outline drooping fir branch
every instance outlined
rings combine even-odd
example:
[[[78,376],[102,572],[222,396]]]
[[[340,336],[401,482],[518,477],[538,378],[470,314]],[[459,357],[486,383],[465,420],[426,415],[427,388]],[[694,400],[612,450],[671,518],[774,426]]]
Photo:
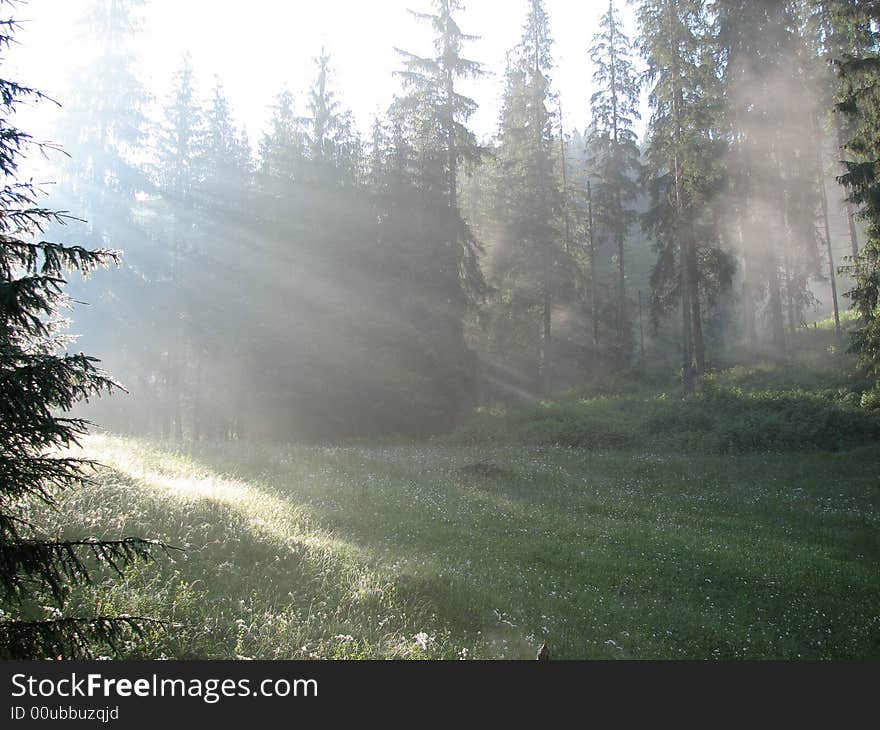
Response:
[[[99,615],[94,617],[67,617],[34,621],[0,620],[0,659],[66,658],[75,659],[93,659],[96,654],[96,647],[106,644],[115,655],[122,654],[124,641],[132,637],[145,639],[145,628],[149,626],[167,627],[169,622],[149,617],[128,615],[110,616]]]
[[[31,593],[35,586],[49,591],[57,602],[63,602],[66,588],[72,584],[92,584],[91,575],[84,561],[84,556],[90,556],[108,567],[116,574],[122,578],[124,563],[137,559],[155,562],[154,550],[159,550],[168,555],[174,550],[180,549],[162,542],[133,537],[117,540],[100,540],[93,538],[65,541],[49,541],[34,539],[0,540],[0,577],[7,599],[21,600]]]

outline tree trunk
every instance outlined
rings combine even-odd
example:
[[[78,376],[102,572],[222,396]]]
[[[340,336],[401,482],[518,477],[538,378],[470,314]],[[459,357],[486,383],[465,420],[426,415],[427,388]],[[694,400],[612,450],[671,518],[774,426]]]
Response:
[[[691,306],[691,323],[693,335],[693,345],[697,376],[702,376],[705,369],[705,353],[702,326],[701,306],[699,290],[699,280],[695,245],[691,239],[688,249],[688,261],[689,291]]]
[[[644,362],[645,353],[644,344],[643,312],[642,299],[642,291],[638,290],[638,302],[639,324],[640,348],[640,359]]]
[[[694,390],[693,355],[693,348],[691,336],[691,318],[689,268],[689,245],[683,233],[683,205],[682,182],[679,155],[682,129],[680,116],[681,108],[683,103],[678,65],[679,42],[672,15],[677,12],[675,0],[667,0],[665,5],[670,41],[674,44],[672,70],[673,93],[672,98],[672,113],[674,128],[674,140],[672,158],[674,193],[674,234],[678,240],[679,250],[679,275],[682,321],[682,383],[684,395],[689,395]]]
[[[591,184],[588,179],[587,183],[588,205],[588,226],[590,257],[590,311],[592,326],[592,332],[593,354],[594,365],[598,363],[599,349],[599,334],[598,311],[596,292],[596,255],[594,238],[593,215],[591,189]]]
[[[820,191],[821,208],[824,226],[824,231],[829,263],[829,272],[832,294],[833,310],[835,325],[835,336],[838,340],[841,333],[836,278],[828,209],[827,193],[823,173],[823,165],[821,144],[817,144],[817,180]]]
[[[785,330],[777,259],[773,256],[768,277],[769,298],[768,305],[770,318],[771,340],[779,355],[785,355]]]
[[[543,325],[541,355],[541,388],[545,394],[550,392],[552,386],[551,365],[551,333],[552,311],[551,276],[551,253],[549,240],[545,240],[540,243],[542,249],[543,307]],[[537,94],[540,88],[537,82],[542,77],[540,67],[540,42],[535,28],[533,69],[534,77],[534,125],[536,140],[538,190],[544,191],[548,175],[544,167],[544,134],[541,117],[544,106],[544,97]]]
[[[544,394],[550,393],[552,386],[552,380],[550,363],[552,342],[551,337],[551,316],[552,301],[550,289],[550,253],[549,244],[545,243],[543,247],[542,265],[543,271],[543,324],[541,358],[541,387]]]
[[[618,233],[617,238],[618,264],[618,346],[621,364],[627,364],[629,359],[629,346],[627,334],[626,307],[625,282],[624,241],[624,236]]]
[[[568,202],[567,171],[567,156],[563,123],[561,99],[558,106],[560,123],[560,145],[562,180],[562,202],[565,234],[564,245],[566,254],[570,254],[571,242],[571,229]]]
[[[744,239],[741,219],[738,232],[740,245],[740,249],[743,253],[743,279],[742,294],[744,306],[744,313],[746,336],[749,346],[753,347],[757,340],[757,334],[755,304],[755,300],[756,294],[754,290],[754,285],[753,278],[754,274],[751,264],[751,256],[746,253],[744,249]]]

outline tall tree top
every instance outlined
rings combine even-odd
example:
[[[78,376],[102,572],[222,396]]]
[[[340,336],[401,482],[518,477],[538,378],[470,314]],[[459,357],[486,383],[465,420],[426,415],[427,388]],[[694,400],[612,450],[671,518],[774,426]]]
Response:
[[[138,11],[147,4],[147,0],[95,0],[90,7],[83,20],[84,32],[90,36],[98,33],[102,40],[102,46],[105,53],[112,51],[126,51],[125,38],[139,30],[141,26],[141,17]]]
[[[324,158],[327,152],[326,145],[328,140],[337,130],[340,124],[339,115],[339,104],[334,93],[330,87],[331,68],[329,54],[322,48],[320,54],[315,60],[317,71],[315,82],[309,92],[309,109],[311,114],[309,138],[311,153],[314,158]]]
[[[547,77],[554,66],[552,55],[553,40],[550,33],[549,17],[544,6],[543,0],[528,0],[529,8],[520,43],[517,49],[520,60],[531,72],[540,74]]]
[[[193,163],[201,141],[201,111],[195,97],[194,74],[190,56],[186,54],[174,76],[172,92],[164,111],[165,121],[158,140],[159,182],[165,187],[166,192],[176,195],[186,194],[193,181]]]
[[[404,69],[396,73],[402,78],[404,88],[416,94],[420,94],[444,106],[459,121],[467,121],[477,109],[476,102],[456,92],[453,86],[455,80],[466,78],[476,78],[484,74],[481,63],[462,57],[462,51],[465,43],[475,40],[479,37],[463,33],[452,15],[463,10],[463,4],[457,0],[433,0],[434,13],[409,12],[417,19],[430,24],[435,33],[433,57],[424,57],[398,48],[394,49],[404,58]]]
[[[593,80],[596,90],[591,96],[592,126],[596,132],[610,136],[615,143],[626,141],[634,143],[637,137],[633,128],[635,120],[639,119],[639,80],[632,60],[633,44],[625,34],[613,1],[609,0],[608,9],[600,21],[600,30],[594,36],[589,55],[594,66]]]
[[[458,68],[460,76],[472,75],[476,76],[482,73],[481,64],[461,58],[463,45],[467,42],[478,40],[478,36],[470,35],[463,33],[454,17],[455,13],[464,11],[464,4],[458,0],[433,0],[434,13],[423,13],[412,10],[408,11],[415,17],[430,24],[435,33],[434,46],[436,57],[435,62],[440,60],[442,67],[453,68]]]
[[[285,90],[278,95],[275,103],[269,131],[264,135],[260,145],[260,157],[263,172],[271,176],[293,178],[296,173],[297,161],[303,158],[306,144],[303,128],[304,119],[295,114],[293,94],[289,90]]]

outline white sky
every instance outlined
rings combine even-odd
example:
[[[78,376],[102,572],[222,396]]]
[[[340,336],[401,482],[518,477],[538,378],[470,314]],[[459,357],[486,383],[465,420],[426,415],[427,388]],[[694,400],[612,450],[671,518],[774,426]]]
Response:
[[[304,92],[315,74],[312,59],[324,44],[332,54],[336,89],[364,132],[368,132],[373,116],[385,110],[400,82],[392,74],[401,65],[394,46],[425,56],[431,52],[430,31],[410,15],[406,9],[428,10],[428,0],[227,0],[149,0],[142,11],[143,25],[132,47],[139,59],[138,74],[159,103],[166,100],[171,77],[185,52],[191,52],[201,95],[207,98],[216,76],[222,81],[238,121],[245,125],[253,145],[262,137],[275,95],[287,87],[297,95],[300,111],[305,109]],[[16,37],[20,45],[9,52],[6,75],[45,91],[63,104],[70,78],[89,52],[89,40],[81,38],[77,22],[93,0],[26,0],[13,15],[30,21]],[[587,52],[607,0],[545,0],[555,44],[554,86],[561,96],[566,130],[584,128],[588,122],[592,72]],[[471,123],[481,138],[495,133],[505,55],[519,40],[526,13],[526,0],[468,0],[459,22],[464,32],[482,37],[466,48],[466,56],[483,63],[494,74],[466,89],[481,106]],[[20,125],[40,135],[51,123],[52,110],[43,105],[28,127],[22,119]],[[629,3],[617,0],[631,39],[636,34]]]

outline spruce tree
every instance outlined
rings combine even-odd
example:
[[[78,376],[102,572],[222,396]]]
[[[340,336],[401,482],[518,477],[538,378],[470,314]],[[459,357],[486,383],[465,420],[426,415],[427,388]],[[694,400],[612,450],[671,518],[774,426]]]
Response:
[[[718,49],[724,62],[720,72],[726,101],[725,124],[730,145],[729,198],[732,214],[729,227],[736,232],[731,247],[738,251],[742,266],[745,338],[753,348],[760,333],[759,323],[763,308],[772,352],[778,357],[787,353],[795,330],[803,322],[805,310],[815,304],[809,282],[821,272],[817,220],[821,202],[817,171],[817,146],[821,144],[816,128],[816,94],[810,74],[811,63],[800,2],[755,3],[744,0],[719,0],[715,5]]]
[[[189,361],[187,354],[190,338],[187,330],[192,320],[193,306],[191,293],[198,284],[198,271],[192,253],[193,235],[197,228],[196,199],[199,172],[198,163],[201,141],[201,111],[195,97],[194,74],[190,58],[187,54],[174,76],[171,95],[164,111],[164,122],[161,128],[157,153],[156,187],[160,200],[160,214],[165,224],[155,244],[165,249],[161,260],[166,263],[165,271],[155,273],[154,288],[166,289],[165,296],[159,297],[160,319],[165,325],[167,347],[164,355],[163,380],[165,387],[165,406],[162,431],[180,441],[184,433],[184,393]]]
[[[848,294],[860,316],[860,322],[853,334],[852,349],[860,355],[862,365],[874,376],[880,375],[880,271],[880,133],[880,34],[877,29],[880,22],[880,8],[875,2],[847,3],[847,21],[858,29],[858,33],[871,39],[858,55],[844,55],[839,62],[842,85],[842,99],[838,107],[848,121],[849,139],[846,145],[845,172],[839,180],[848,189],[850,202],[857,207],[856,215],[866,224],[866,239],[858,256],[852,260],[849,270],[856,283]]]
[[[29,506],[36,502],[54,506],[61,491],[82,488],[95,464],[88,459],[71,455],[66,449],[77,444],[90,425],[84,420],[63,415],[78,402],[116,389],[116,383],[98,368],[96,358],[66,350],[71,341],[64,333],[60,313],[72,303],[64,290],[67,271],[87,275],[96,268],[117,262],[119,254],[107,248],[91,249],[42,239],[45,230],[70,220],[65,214],[40,206],[38,189],[20,175],[21,156],[42,146],[11,122],[17,105],[45,99],[40,92],[11,80],[0,79],[0,227],[2,242],[0,249],[0,658],[71,658],[91,656],[97,645],[121,651],[122,642],[131,631],[140,632],[149,619],[130,616],[70,616],[63,611],[71,584],[90,581],[90,561],[97,559],[120,573],[125,562],[138,557],[149,557],[154,544],[140,538],[59,540],[48,537],[33,520]],[[17,26],[13,20],[0,22],[0,51],[6,52]]]
[[[87,247],[99,248],[113,245],[123,249],[121,269],[110,278],[99,272],[88,282],[71,280],[68,291],[73,298],[92,302],[95,306],[83,308],[77,316],[83,343],[96,353],[144,399],[145,409],[124,408],[112,398],[94,408],[103,422],[126,431],[146,425],[141,419],[159,421],[161,397],[153,384],[162,367],[155,361],[151,335],[164,303],[152,285],[161,258],[145,224],[142,202],[154,192],[142,153],[149,146],[147,108],[151,99],[137,75],[133,41],[140,27],[145,0],[90,0],[82,3],[83,16],[72,29],[93,51],[86,60],[70,59],[70,76],[56,134],[68,157],[60,162],[58,184],[48,200],[53,207],[74,211],[85,221],[71,223],[69,230]],[[124,320],[138,317],[137,328]],[[63,235],[58,231],[49,229],[50,235]]]
[[[651,203],[642,223],[653,236],[658,256],[651,278],[652,307],[655,318],[677,309],[681,316],[682,385],[685,393],[691,392],[706,363],[704,328],[705,308],[729,282],[732,272],[728,257],[720,250],[717,211],[712,209],[724,182],[723,170],[724,138],[718,133],[720,97],[710,20],[704,0],[643,0],[639,9],[641,49],[648,66],[647,77],[651,85],[650,101],[653,113],[649,124],[646,174]]]
[[[247,307],[228,307],[229,301],[253,302],[254,296],[250,277],[229,275],[241,268],[240,252],[253,240],[249,223],[254,206],[253,165],[248,141],[235,125],[222,85],[218,81],[203,112],[200,142],[196,149],[193,201],[195,225],[189,245],[187,283],[189,320],[187,330],[191,348],[192,418],[192,438],[229,438],[231,434],[242,435],[240,415],[245,408],[243,389],[237,385],[246,381],[255,338],[253,316]]]
[[[58,200],[64,207],[80,211],[89,222],[89,240],[98,247],[123,233],[129,242],[125,257],[129,266],[139,266],[148,255],[143,249],[132,250],[131,235],[136,228],[134,224],[136,195],[151,188],[147,176],[136,159],[146,139],[146,107],[150,98],[134,72],[135,58],[131,50],[131,42],[140,25],[140,11],[146,0],[92,0],[79,26],[79,32],[90,39],[96,50],[95,59],[76,69],[71,82],[72,93],[64,106],[59,138],[71,158],[63,171]]]
[[[308,93],[308,115],[304,120],[309,157],[313,164],[313,174],[318,185],[340,188],[358,184],[362,181],[363,153],[361,141],[356,132],[352,113],[343,108],[333,84],[333,69],[329,53],[324,48],[314,60],[316,70],[315,79]]]
[[[277,96],[270,122],[270,129],[263,137],[260,144],[260,177],[268,195],[280,194],[281,190],[274,186],[281,185],[294,179],[297,173],[297,169],[306,153],[307,140],[304,128],[305,121],[303,117],[295,115],[294,96],[289,90],[285,90]]]
[[[869,6],[862,0],[813,0],[812,4],[815,17],[818,21],[823,56],[835,70],[845,60],[856,60],[865,55],[871,55],[876,49],[876,39],[870,22],[866,22]],[[852,132],[852,123],[848,114],[843,114],[837,104],[845,101],[847,95],[845,80],[837,73],[831,73],[829,94],[833,101],[829,106],[831,113],[836,151],[835,159],[839,161],[846,157],[846,146]],[[857,258],[859,251],[859,240],[853,203],[845,196],[844,205],[852,256]],[[846,174],[846,166],[840,163],[840,174]]]
[[[477,103],[460,92],[460,80],[482,75],[480,64],[463,56],[464,46],[475,38],[461,31],[456,18],[463,5],[457,0],[433,0],[431,13],[412,13],[416,19],[429,25],[434,33],[433,53],[423,56],[399,49],[404,68],[398,73],[403,83],[403,92],[391,109],[395,166],[403,176],[398,182],[409,188],[405,196],[418,198],[415,210],[405,217],[420,231],[414,239],[417,248],[409,250],[412,262],[407,265],[412,294],[408,312],[429,344],[428,355],[437,385],[446,392],[452,418],[472,399],[475,379],[475,359],[464,339],[464,320],[468,310],[485,296],[486,287],[479,259],[482,249],[460,211],[459,189],[463,166],[477,161],[483,153],[467,123],[477,108]]]
[[[521,40],[508,56],[498,138],[495,208],[499,239],[493,283],[498,288],[496,321],[506,334],[504,339],[534,357],[532,389],[547,393],[553,385],[553,309],[564,279],[574,271],[565,252],[562,220],[562,197],[556,165],[553,104],[550,75],[553,65],[549,19],[542,0],[528,0],[528,11]]]
[[[476,101],[460,93],[458,85],[459,80],[480,77],[483,73],[481,64],[462,55],[464,45],[477,38],[460,31],[455,15],[464,9],[460,0],[433,0],[433,13],[412,13],[417,19],[430,25],[434,33],[434,55],[424,57],[399,49],[405,67],[400,73],[406,94],[399,102],[419,120],[418,135],[425,169],[423,181],[429,186],[438,184],[446,200],[445,231],[449,253],[442,267],[451,295],[463,305],[478,300],[484,293],[484,282],[478,259],[480,247],[461,215],[458,194],[460,170],[463,163],[476,162],[482,153],[474,134],[466,124],[477,109]]]
[[[609,0],[608,9],[601,19],[599,32],[595,34],[590,52],[594,70],[593,79],[596,90],[591,97],[592,116],[588,144],[589,153],[588,172],[592,184],[594,221],[611,241],[616,258],[617,277],[616,336],[614,359],[619,365],[629,362],[633,344],[627,306],[624,244],[629,230],[636,218],[635,202],[639,193],[640,157],[634,125],[639,116],[640,88],[632,57],[632,46],[624,31],[613,0]]]

